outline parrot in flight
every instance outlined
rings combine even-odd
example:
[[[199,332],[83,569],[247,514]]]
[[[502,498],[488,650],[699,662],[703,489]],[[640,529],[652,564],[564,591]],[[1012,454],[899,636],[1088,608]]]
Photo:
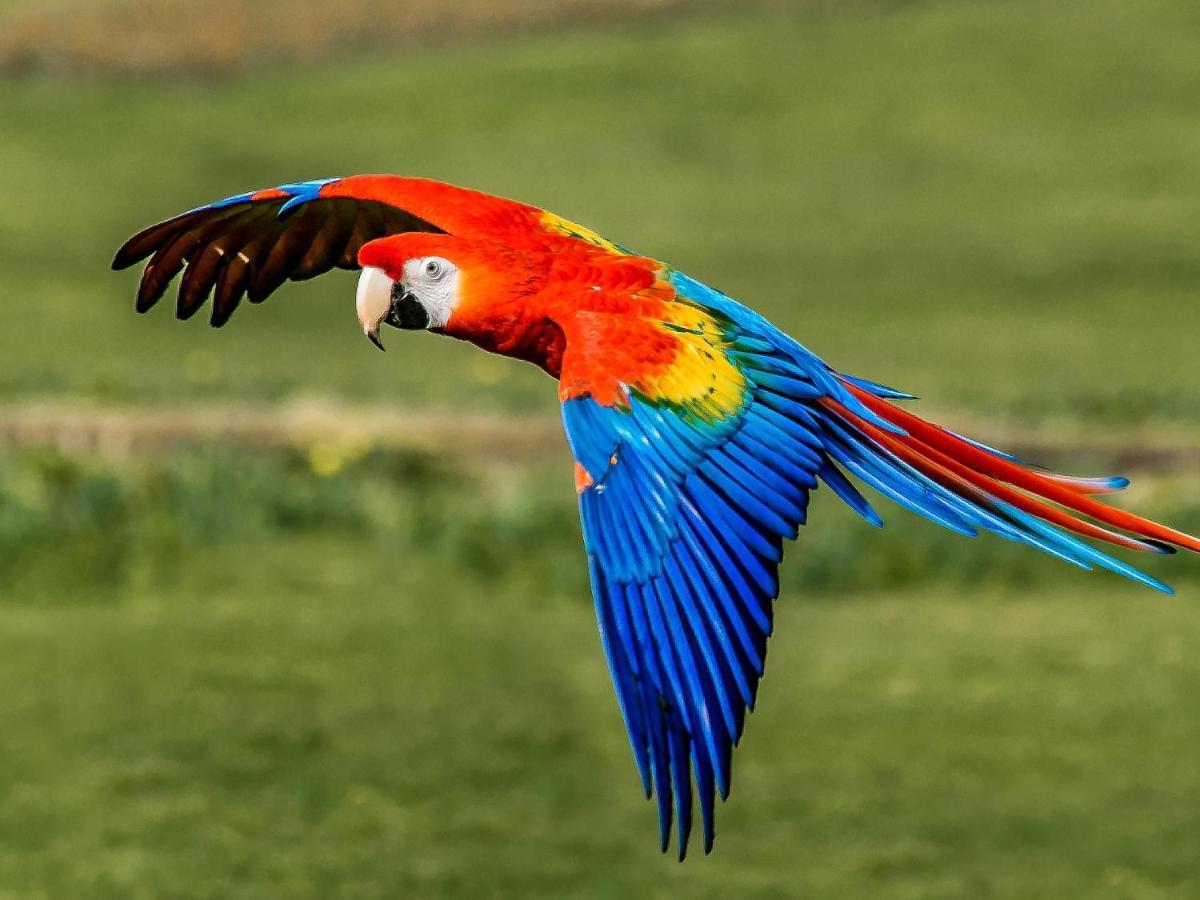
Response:
[[[784,541],[796,539],[813,491],[822,483],[868,523],[881,527],[882,519],[850,478],[962,536],[987,532],[1030,546],[1083,569],[1104,568],[1164,592],[1171,588],[1080,538],[1159,555],[1179,547],[1200,553],[1200,539],[1096,500],[1129,484],[1121,477],[1082,478],[1052,473],[920,418],[900,405],[912,395],[836,370],[747,306],[660,261],[632,252],[579,225],[537,207],[423,178],[367,175],[296,183],[242,194],[191,210],[141,231],[120,247],[112,266],[120,270],[148,258],[135,299],[139,313],[152,307],[181,272],[176,315],[189,319],[212,297],[211,324],[223,326],[244,297],[260,303],[286,280],[306,280],[334,268],[360,269],[355,308],[364,335],[382,349],[381,326],[430,331],[534,364],[557,380],[562,421],[574,460],[575,485],[600,637],[644,792],[656,799],[662,851],[667,852],[674,821],[680,860],[686,853],[697,798],[705,853],[713,847],[715,797],[728,798],[732,756],[763,672]]]

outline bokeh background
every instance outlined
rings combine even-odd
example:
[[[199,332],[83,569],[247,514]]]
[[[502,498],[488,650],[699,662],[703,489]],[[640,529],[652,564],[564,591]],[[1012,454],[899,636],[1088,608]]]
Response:
[[[535,370],[451,342],[397,332],[383,357],[356,333],[350,273],[288,286],[264,305],[242,308],[225,330],[131,310],[136,275],[107,271],[113,249],[138,227],[212,199],[289,180],[376,171],[432,176],[541,204],[748,300],[840,368],[917,392],[924,413],[1040,462],[1091,475],[1120,470],[1136,478],[1124,501],[1195,532],[1200,523],[1200,6],[1189,0],[813,2],[227,0],[0,0],[0,898],[753,897],[1194,897],[1200,888],[1200,565],[1191,557],[1146,562],[1180,591],[1170,600],[1106,574],[1085,574],[989,538],[965,541],[890,507],[882,534],[860,524],[822,495],[786,565],[768,673],[736,763],[733,799],[719,811],[717,853],[678,864],[656,852],[653,808],[641,796],[596,634],[553,386]]]

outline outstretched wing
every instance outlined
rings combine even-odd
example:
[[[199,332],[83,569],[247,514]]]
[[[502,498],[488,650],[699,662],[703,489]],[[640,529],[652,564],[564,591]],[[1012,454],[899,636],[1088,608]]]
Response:
[[[712,847],[714,795],[728,796],[732,753],[762,674],[783,539],[794,539],[805,520],[810,493],[821,481],[870,523],[882,526],[881,518],[842,472],[842,468],[903,506],[964,536],[986,531],[1040,550],[1083,568],[1104,567],[1162,591],[1169,587],[1073,536],[1071,532],[1131,550],[1160,553],[1177,546],[1200,551],[1199,539],[1090,499],[1128,483],[1120,478],[1084,479],[1036,471],[1012,457],[932,425],[888,402],[909,396],[871,382],[838,374],[756,313],[678,272],[663,270],[654,291],[641,290],[643,316],[612,312],[579,314],[567,329],[560,390],[565,429],[574,455],[581,518],[600,630],[623,715],[645,790],[657,796],[664,851],[674,815],[682,858],[691,826],[693,785],[698,796],[706,851]]]
[[[149,257],[137,292],[136,307],[140,313],[150,309],[162,297],[171,281],[183,271],[177,302],[177,317],[191,318],[215,291],[210,322],[215,326],[223,326],[246,294],[252,302],[261,302],[287,279],[299,280],[314,277],[335,267],[355,269],[357,252],[365,242],[390,234],[408,231],[445,231],[443,228],[366,190],[356,195],[338,189],[347,179],[298,183],[239,195],[189,211],[143,230],[128,240],[117,253],[112,266],[120,270]]]
[[[794,538],[805,517],[810,493],[827,463],[815,431],[776,408],[772,385],[794,396],[823,396],[831,387],[796,374],[773,374],[769,346],[726,319],[681,300],[668,306],[660,321],[632,323],[625,317],[599,315],[569,329],[562,381],[564,426],[575,458],[581,518],[599,624],[615,687],[645,790],[658,798],[662,847],[666,851],[673,816],[677,820],[679,853],[684,856],[691,826],[693,783],[698,795],[706,853],[712,847],[714,797],[729,795],[732,747],[738,742],[763,669],[783,538]],[[631,372],[629,354],[642,354],[641,375],[623,381],[617,390],[603,383],[606,372]]]
[[[615,247],[591,232],[533,206],[427,179],[380,175],[363,175],[298,183],[242,194],[197,208],[143,230],[131,238],[116,252],[113,269],[123,269],[149,257],[137,294],[136,309],[142,313],[162,298],[171,281],[183,272],[176,308],[178,318],[189,319],[213,296],[211,324],[224,325],[245,295],[254,303],[261,302],[287,280],[305,280],[335,268],[356,269],[358,250],[369,240],[405,232],[430,232],[524,243],[582,242],[599,247]]]

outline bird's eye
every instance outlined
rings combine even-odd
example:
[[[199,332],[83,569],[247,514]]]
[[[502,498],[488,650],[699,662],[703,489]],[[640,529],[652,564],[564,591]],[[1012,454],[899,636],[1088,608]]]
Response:
[[[444,268],[441,262],[435,259],[431,259],[426,262],[424,269],[427,276],[435,279],[440,278],[443,274]]]

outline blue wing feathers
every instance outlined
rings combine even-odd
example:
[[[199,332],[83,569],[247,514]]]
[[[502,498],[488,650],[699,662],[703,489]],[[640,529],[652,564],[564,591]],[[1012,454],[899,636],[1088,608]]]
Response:
[[[759,437],[751,433],[744,427],[731,440],[729,446],[746,454],[748,464],[756,464],[756,470],[765,481],[769,480],[776,491],[787,497],[802,508],[807,506],[809,491],[817,485],[817,480],[811,468],[819,465],[819,458],[814,453],[811,460],[802,465],[789,455],[785,455],[763,443]]]
[[[596,403],[570,402],[562,405],[565,431],[575,459],[594,477],[607,469],[609,460],[619,441],[616,430],[602,415],[606,411]]]
[[[822,459],[820,449],[793,439],[770,422],[756,407],[746,414],[743,427],[733,440],[746,443],[748,447],[758,447],[758,451],[752,450],[762,463],[769,465],[784,463],[809,477],[820,467]]]
[[[790,484],[776,473],[769,465],[755,466],[753,472],[724,447],[713,451],[711,455],[721,470],[733,478],[746,489],[752,491],[761,491],[761,496],[784,521],[785,527],[791,527],[796,520],[806,492],[804,486],[794,483]],[[742,447],[732,440],[728,446]],[[752,457],[746,461],[753,465]]]
[[[783,414],[764,404],[757,404],[747,418],[761,422],[776,433],[778,443],[788,449],[784,452],[799,453],[803,450],[815,451],[814,456],[824,449],[824,443],[818,432],[813,428]]]
[[[730,540],[735,540],[752,554],[778,562],[778,552],[757,524],[750,520],[746,513],[741,511],[713,489],[708,480],[702,477],[688,478],[688,494],[702,514],[711,521],[720,523]]]
[[[749,386],[741,411],[712,422],[631,391],[622,406],[606,407],[586,396],[563,402],[563,421],[574,456],[593,481],[580,492],[580,510],[602,640],[644,790],[656,798],[664,852],[674,820],[682,859],[692,826],[693,790],[698,800],[705,852],[713,846],[715,798],[729,795],[732,748],[739,742],[764,669],[784,539],[793,539],[806,519],[811,492],[822,482],[869,524],[882,527],[882,519],[846,473],[920,515],[967,537],[985,531],[1028,545],[1083,568],[1102,566],[1166,592],[1167,586],[969,483],[957,484],[935,465],[920,468],[888,449],[871,426],[912,442],[902,428],[880,417],[846,386],[889,401],[912,396],[868,380],[843,377],[755,312],[681,274],[669,274],[679,294],[727,319],[728,358],[742,369]],[[1124,486],[1124,479],[1074,479],[1082,486],[1106,491]],[[1009,455],[972,441],[977,448],[1009,461]]]
[[[670,729],[665,716],[660,715],[650,733],[650,739],[653,750],[651,763],[660,823],[660,849],[665,853],[670,845],[670,831],[672,820],[671,804],[672,800],[671,775],[669,757],[666,746]]]
[[[774,345],[768,341],[762,340],[740,332],[731,339],[731,346],[735,351],[739,351],[744,353],[763,354],[768,354],[774,351]]]
[[[695,749],[697,753],[706,753],[714,768],[718,788],[723,791],[727,781],[727,770],[722,764],[722,747],[728,743],[711,686],[702,673],[699,664],[699,656],[684,630],[673,602],[658,585],[643,586],[643,601],[653,613],[657,605],[660,615],[651,617],[651,622],[667,635],[666,655],[671,658],[678,673],[676,683],[680,686],[682,718],[693,734],[702,736]]]
[[[647,726],[642,702],[637,690],[638,671],[637,656],[633,651],[629,636],[622,633],[622,626],[617,621],[624,615],[623,603],[614,602],[603,575],[596,569],[595,558],[590,558],[589,564],[602,643],[614,679],[620,709],[630,741],[635,761],[647,797],[651,792],[649,750]]]
[[[289,194],[290,198],[281,208],[278,214],[281,220],[295,212],[297,208],[305,203],[318,199],[320,190],[323,186],[339,179],[333,178],[331,179],[321,179],[295,183],[281,186],[280,189]]]
[[[750,634],[750,627],[755,623],[747,623],[738,605],[733,599],[723,579],[715,570],[709,557],[698,550],[696,539],[688,524],[684,523],[680,529],[681,541],[676,553],[677,564],[690,586],[692,594],[704,605],[719,632],[720,644],[728,656],[739,690],[746,705],[752,706],[755,679],[762,671],[762,653]]]
[[[683,860],[691,830],[692,799],[689,778],[689,754],[686,741],[679,729],[671,729],[668,733],[670,756],[670,765],[673,777],[673,785],[679,841],[679,860]]]
[[[325,185],[341,179],[339,178],[328,178],[282,185],[276,188],[290,197],[283,205],[278,214],[280,218],[285,218],[299,205],[318,198],[320,189]],[[205,210],[221,209],[250,201],[260,191],[256,190],[242,193],[200,206],[188,211],[190,213]]]
[[[1093,563],[1164,593],[1173,594],[1173,589],[1164,583],[1074,537],[1063,530],[1050,525],[1001,501],[995,501],[1008,516],[1024,526],[1029,530],[1051,542],[1055,547],[1067,553],[1080,564]]]
[[[629,567],[624,551],[621,546],[624,532],[615,519],[617,512],[610,504],[600,502],[600,495],[596,493],[591,494],[585,493],[580,498],[581,514],[585,544],[603,563],[606,571],[612,572],[614,578],[627,577]]]
[[[1172,593],[1171,589],[1160,581],[1073,536],[1061,528],[1047,523],[979,489],[973,488],[962,494],[957,494],[930,480],[884,448],[851,435],[845,423],[831,418],[828,424],[831,451],[852,472],[902,505],[923,516],[961,534],[972,536],[982,529],[1026,545],[1084,569],[1097,565],[1165,593]],[[978,447],[993,452],[983,444]]]
[[[680,548],[686,551],[679,554],[687,568],[683,570],[675,559],[667,559],[668,571],[675,569],[679,574],[672,573],[673,580],[677,579],[680,591],[686,591],[685,609],[699,608],[702,615],[698,628],[706,622],[711,631],[712,641],[723,655],[729,678],[744,706],[753,707],[754,692],[750,682],[759,672],[738,653],[738,644],[742,645],[742,652],[748,655],[754,651],[745,649],[749,638],[738,632],[738,626],[732,626],[729,620],[728,612],[718,609],[711,594],[696,573],[689,556],[690,548]],[[734,718],[729,727],[730,733],[736,736],[741,734],[742,716],[736,704],[729,704]],[[692,607],[688,601],[693,601],[697,607]],[[744,626],[739,629],[744,633]]]
[[[759,371],[750,372],[750,376],[754,383],[767,391],[776,393],[784,398],[814,399],[827,395],[826,390],[809,381],[774,373],[780,371],[796,373],[794,367],[788,366],[780,362],[776,362],[773,372]]]
[[[668,688],[659,668],[657,653],[644,621],[644,612],[636,601],[631,604],[625,591],[618,587],[611,593],[605,591],[610,601],[622,604],[629,613],[640,657],[645,663],[645,677],[639,680],[636,698],[645,722],[646,750],[659,813],[661,846],[664,853],[668,847],[671,821],[671,786],[669,757],[665,740],[669,727],[667,720],[669,708],[664,703]],[[676,713],[676,728],[680,724]]]
[[[915,395],[872,381],[859,377],[849,376],[842,374],[842,379],[878,397],[897,400],[914,400],[918,399]]]
[[[715,786],[715,779],[712,769],[707,760],[693,752],[692,757],[693,771],[695,775],[696,787],[702,819],[704,838],[704,849],[706,853],[711,852],[715,832],[714,825],[714,811],[716,791]]]
[[[703,465],[698,471],[699,478],[695,486],[702,484],[725,497],[729,508],[739,510],[747,521],[745,530],[738,532],[741,536],[756,535],[759,543],[755,548],[760,555],[771,559],[770,539],[759,528],[781,534],[791,531],[792,527],[766,500],[745,487],[738,478],[736,469],[731,470],[720,466],[714,460]],[[735,516],[740,513],[730,513]]]
[[[739,615],[748,616],[763,634],[769,634],[772,626],[769,604],[765,607],[759,600],[760,589],[753,588],[743,573],[742,566],[738,565],[728,553],[723,542],[716,536],[704,515],[690,501],[686,500],[682,505],[687,514],[687,521],[697,536],[699,545],[726,582],[732,594],[739,602]]]
[[[707,611],[691,597],[684,579],[674,558],[669,556],[665,561],[665,577],[657,584],[661,603],[672,606],[672,617],[677,617],[687,626],[707,673],[707,681],[717,702],[717,706],[723,718],[726,731],[731,735],[737,733],[736,715],[730,695],[730,688],[735,686],[733,677],[724,668],[724,657],[718,657],[711,634],[704,615]]]
[[[852,413],[875,426],[902,436],[904,430],[879,418],[844,388],[846,381],[880,398],[904,400],[914,396],[878,383],[834,372],[820,359],[753,310],[683,274],[672,273],[672,283],[680,293],[723,314],[738,328],[752,333],[735,339],[746,349],[765,353],[763,343],[795,365],[799,377],[822,388]],[[973,508],[984,528],[1080,565],[1090,561],[1161,591],[1167,586],[1131,566],[1026,513],[1014,516],[1013,509],[990,495],[983,501],[992,507],[993,521],[985,521],[984,506],[967,499],[968,508]],[[901,504],[956,531],[964,532],[943,520],[947,503],[927,504],[928,484],[919,479],[896,479],[886,470],[898,468],[902,465],[871,440],[850,445],[836,445],[859,463],[857,472],[845,457],[838,460],[855,474],[873,472],[872,486],[886,485],[906,498]],[[796,415],[809,426],[817,416],[817,432],[823,437],[840,424],[831,417],[803,403],[802,388],[791,408],[782,409],[786,416]],[[1119,490],[1128,485],[1126,478],[1114,476],[1094,479],[1072,479],[1078,483],[1109,491]],[[973,439],[956,435],[971,445],[1004,460],[1028,466],[1020,458]],[[851,498],[844,477],[834,490]],[[782,406],[769,392],[762,399],[779,410]],[[847,500],[857,512],[869,507]],[[994,518],[999,517],[1002,527],[995,527]],[[840,473],[831,475],[836,482]]]
[[[607,409],[586,398],[564,402],[564,422],[575,457],[594,481],[580,496],[580,510],[605,649],[643,784],[657,797],[662,835],[668,835],[674,817],[681,854],[686,850],[693,790],[698,794],[706,850],[711,848],[715,797],[729,794],[732,748],[739,740],[762,673],[783,537],[793,535],[804,514],[818,456],[810,447],[782,455],[755,438],[754,453],[742,457],[721,448],[742,428],[743,422],[707,423],[689,421],[633,395],[627,409]]]
[[[832,461],[826,460],[818,471],[819,478],[844,502],[862,518],[870,524],[876,527],[882,528],[884,523],[879,514],[836,466]]]
[[[929,498],[920,495],[925,492],[911,494],[908,485],[896,482],[892,474],[868,461],[857,460],[851,453],[838,454],[838,460],[853,474],[898,504],[948,529],[967,537],[975,537],[976,531],[961,521],[957,514],[938,503],[931,502]]]
[[[959,515],[960,503],[953,496],[882,448],[869,449],[840,423],[831,419],[827,441],[831,454],[849,470],[898,503],[913,511],[965,536],[973,537],[976,533],[974,527]]]

